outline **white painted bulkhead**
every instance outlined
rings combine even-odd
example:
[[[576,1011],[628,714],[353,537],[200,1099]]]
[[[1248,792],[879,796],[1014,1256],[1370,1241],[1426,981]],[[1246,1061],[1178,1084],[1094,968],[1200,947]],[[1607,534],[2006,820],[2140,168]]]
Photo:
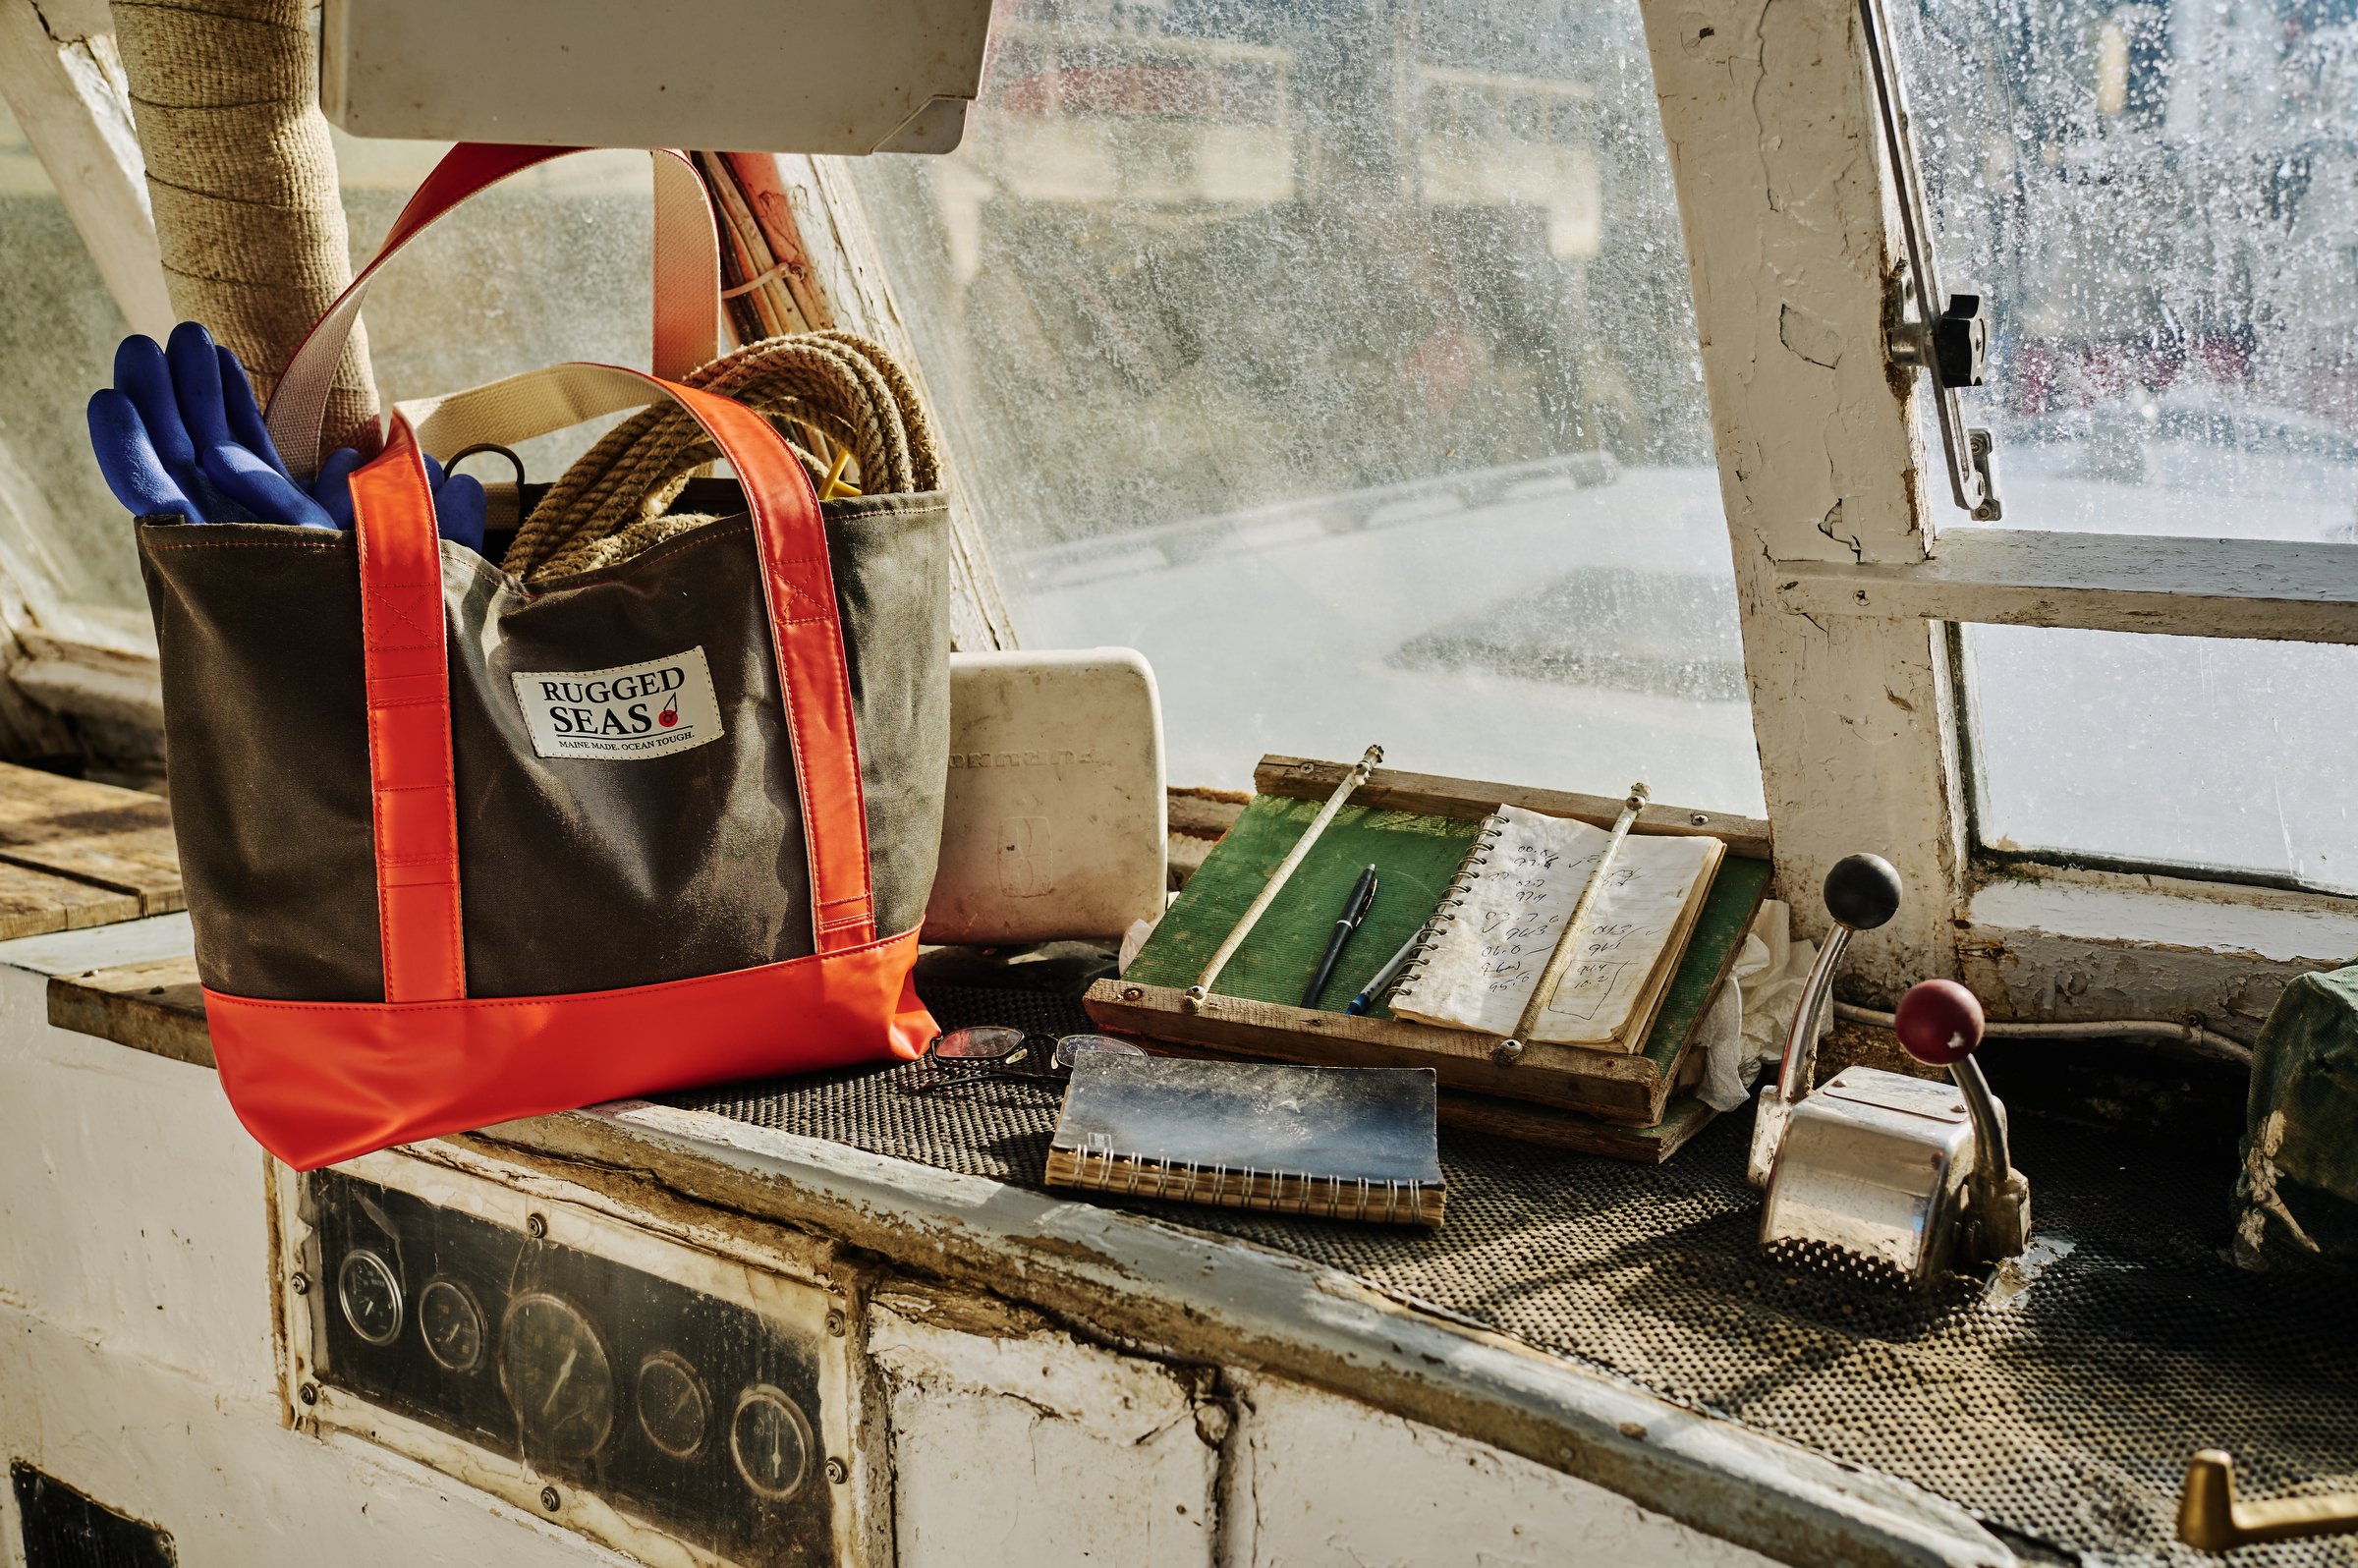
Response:
[[[333,1563],[339,1568],[498,1563],[504,1567],[637,1561],[351,1431],[314,1435],[288,1401],[290,1353],[275,1329],[271,1173],[204,1069],[54,1028],[46,1020],[46,979],[186,941],[182,917],[0,944],[0,1448],[111,1508],[169,1530],[185,1567]],[[1768,1561],[1573,1476],[1286,1377],[1189,1363],[1183,1347],[1108,1350],[996,1299],[912,1280],[876,1286],[865,1308],[860,1402],[873,1403],[854,1483],[861,1552],[909,1567],[1120,1563],[1175,1568],[1291,1568],[1314,1564],[1760,1564]],[[0,1566],[23,1568],[14,1501],[0,1489]],[[546,1203],[548,1178],[519,1169],[515,1184]],[[676,1213],[648,1226],[675,1246],[684,1224]],[[813,1239],[791,1234],[783,1251],[808,1252]]]

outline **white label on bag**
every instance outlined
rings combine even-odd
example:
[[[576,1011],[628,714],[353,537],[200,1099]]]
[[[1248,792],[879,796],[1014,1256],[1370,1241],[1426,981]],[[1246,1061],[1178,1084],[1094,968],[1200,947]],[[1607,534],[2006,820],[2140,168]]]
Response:
[[[703,649],[700,645],[670,657],[629,666],[587,672],[513,672],[511,678],[537,756],[546,758],[645,759],[698,747],[720,738],[724,732]]]

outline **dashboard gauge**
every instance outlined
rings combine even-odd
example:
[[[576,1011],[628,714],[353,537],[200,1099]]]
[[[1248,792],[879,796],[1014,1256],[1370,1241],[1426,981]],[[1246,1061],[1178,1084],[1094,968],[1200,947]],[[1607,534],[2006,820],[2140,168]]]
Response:
[[[516,1415],[528,1449],[545,1455],[581,1458],[599,1449],[611,1431],[617,1387],[609,1356],[589,1319],[569,1302],[541,1291],[518,1296],[507,1310],[501,1329],[500,1375],[502,1389]]]
[[[702,1380],[684,1358],[670,1351],[657,1351],[644,1360],[637,1374],[636,1395],[639,1425],[650,1442],[667,1455],[685,1461],[703,1447],[711,1413],[709,1399]]]
[[[731,1422],[730,1436],[732,1456],[740,1476],[757,1494],[772,1500],[788,1500],[803,1488],[811,1467],[812,1438],[809,1424],[800,1409],[783,1391],[767,1383],[751,1386],[741,1394]]]
[[[485,1335],[485,1320],[473,1293],[467,1287],[448,1277],[437,1277],[427,1282],[417,1305],[421,1331],[430,1357],[445,1370],[461,1373],[473,1372],[481,1365]]]
[[[399,1275],[378,1253],[365,1249],[356,1249],[347,1254],[338,1269],[338,1301],[347,1323],[365,1342],[379,1346],[391,1344],[398,1336],[402,1325],[404,1301]]]

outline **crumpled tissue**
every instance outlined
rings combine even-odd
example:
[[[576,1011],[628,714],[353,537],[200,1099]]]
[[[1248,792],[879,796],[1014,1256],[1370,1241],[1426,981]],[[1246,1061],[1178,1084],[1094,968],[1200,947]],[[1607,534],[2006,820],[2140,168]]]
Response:
[[[1781,1056],[1785,1036],[1818,952],[1817,944],[1791,936],[1789,906],[1778,900],[1765,900],[1725,981],[1708,1011],[1698,1039],[1705,1067],[1694,1092],[1714,1110],[1730,1111],[1745,1103],[1762,1067],[1775,1064]],[[1817,1028],[1822,1041],[1828,1022],[1824,1013]]]

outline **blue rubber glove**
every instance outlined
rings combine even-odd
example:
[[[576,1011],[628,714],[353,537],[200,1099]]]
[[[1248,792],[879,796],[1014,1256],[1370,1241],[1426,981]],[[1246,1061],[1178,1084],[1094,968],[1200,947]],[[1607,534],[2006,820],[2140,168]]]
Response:
[[[120,502],[138,516],[178,514],[195,523],[253,521],[323,529],[352,527],[349,476],[361,460],[350,448],[334,454],[309,488],[295,480],[274,449],[243,366],[232,352],[217,346],[199,323],[182,322],[164,350],[143,335],[127,338],[117,349],[115,386],[93,394],[87,412],[93,448],[102,476]],[[425,460],[442,536],[481,551],[487,506],[479,483],[466,475],[447,478],[430,456]]]
[[[488,502],[478,480],[468,475],[447,476],[441,465],[429,454],[422,458],[434,501],[440,535],[480,553],[483,548]],[[356,449],[340,448],[323,461],[310,492],[335,527],[349,531],[355,525],[349,477],[364,462]]]

